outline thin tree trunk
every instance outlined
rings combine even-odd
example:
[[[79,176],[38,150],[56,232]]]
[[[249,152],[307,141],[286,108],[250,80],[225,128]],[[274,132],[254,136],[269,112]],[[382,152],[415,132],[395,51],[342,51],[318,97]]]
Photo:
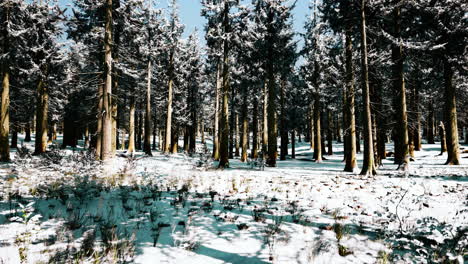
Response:
[[[36,121],[36,134],[35,149],[34,154],[41,154],[46,152],[47,144],[47,139],[48,117],[48,89],[46,84],[42,78],[38,82],[37,88],[37,92]]]
[[[369,86],[368,67],[367,50],[366,27],[366,18],[365,14],[366,0],[361,0],[361,40],[362,72],[363,85],[364,117],[364,158],[363,165],[360,175],[376,175],[374,160],[373,141],[372,121],[371,116],[370,90]]]
[[[152,156],[151,145],[151,91],[152,69],[152,65],[151,60],[148,60],[147,73],[147,79],[146,100],[145,120],[144,131],[144,151],[146,155]]]
[[[143,146],[142,142],[142,138],[144,130],[143,114],[142,109],[141,103],[140,101],[138,109],[139,109],[137,116],[138,114],[138,123],[137,121],[138,126],[137,131],[137,139],[136,141],[138,150],[141,150]]]
[[[90,126],[86,125],[85,130],[84,148],[84,149],[88,149],[90,145],[89,127]]]
[[[435,144],[435,138],[434,140],[435,134],[435,126],[434,109],[432,96],[429,100],[429,113],[427,127],[428,125],[427,138],[428,144]]]
[[[183,148],[185,153],[188,153],[189,151],[189,137],[190,131],[191,129],[187,126],[185,126],[183,130],[184,130],[183,141]]]
[[[314,148],[313,159],[318,163],[322,162],[322,147],[321,124],[321,115],[320,94],[318,82],[319,72],[318,63],[316,60],[314,63],[315,65],[314,70],[313,85],[315,89],[314,94],[314,113],[313,117],[314,121],[313,123],[314,127]]]
[[[258,129],[259,125],[258,114],[258,100],[256,96],[254,96],[253,103],[253,108],[252,127],[252,143],[251,158],[253,159],[257,159],[258,157],[258,141],[259,133]]]
[[[280,124],[280,135],[281,139],[280,154],[280,160],[286,160],[286,156],[288,155],[288,133],[286,117],[285,88],[285,81],[283,80],[281,81],[280,94],[280,107],[281,111]]]
[[[328,121],[327,130],[327,146],[328,150],[327,154],[329,155],[333,155],[333,130],[332,125],[333,121],[332,118],[332,114],[330,110],[328,108],[327,110],[327,123]]]
[[[135,137],[136,139],[135,132],[135,111],[136,107],[135,96],[131,94],[130,101],[129,121],[129,133],[128,142],[127,153],[128,153],[133,156],[133,155],[135,151]]]
[[[309,127],[310,131],[310,149],[314,149],[315,136],[314,129],[314,107],[312,102],[310,105],[309,117],[310,117]]]
[[[291,158],[294,159],[296,158],[295,146],[296,140],[296,131],[293,129],[291,133],[291,139],[292,151]]]
[[[268,84],[267,86],[268,81],[266,78],[264,84],[263,97],[264,95],[263,102],[263,119],[262,126],[263,124],[262,135],[262,152],[263,158],[267,158],[266,157],[268,150],[268,118],[267,120],[268,114],[267,110],[268,106]]]
[[[443,122],[440,122],[439,129],[439,135],[441,143],[441,154],[447,151],[446,136],[445,130],[445,126],[444,126]]]
[[[174,68],[174,51],[171,51],[170,57],[169,74],[168,91],[168,95],[167,112],[166,119],[165,140],[164,153],[171,153],[172,125],[172,114],[173,108],[172,110],[173,92],[173,86],[174,72],[173,74]]]
[[[215,101],[214,125],[213,142],[213,156],[214,160],[219,160],[219,126],[220,106],[220,95],[222,84],[222,79],[221,74],[222,68],[222,64],[220,59],[218,59],[217,72],[216,80]]]
[[[15,149],[17,148],[18,134],[18,128],[17,123],[16,125],[13,121],[12,126],[12,130],[11,143],[10,148],[15,148]]]
[[[242,113],[241,117],[242,121],[242,140],[241,144],[242,148],[241,162],[245,162],[247,161],[248,149],[248,115],[247,94],[246,95],[247,91],[245,85],[243,88],[243,96]]]
[[[447,149],[448,157],[446,163],[448,165],[460,165],[460,159],[459,142],[457,120],[456,97],[455,88],[453,85],[453,70],[448,59],[444,58],[444,68],[445,104],[445,109],[444,117],[446,125],[446,137]]]
[[[236,112],[235,119],[235,155],[237,158],[240,154],[240,139],[239,122],[239,116]]]
[[[104,88],[103,84],[99,84],[98,87],[98,104],[97,123],[95,136],[96,144],[95,149],[96,147],[95,155],[97,159],[100,159],[101,155],[102,139],[102,123],[103,117],[102,119],[103,109],[103,96]]]
[[[414,150],[419,151],[422,149],[421,136],[421,118],[420,105],[420,101],[419,86],[421,85],[419,79],[417,84],[414,88],[414,96],[416,121],[415,130],[413,134],[414,140],[413,138],[414,144]]]

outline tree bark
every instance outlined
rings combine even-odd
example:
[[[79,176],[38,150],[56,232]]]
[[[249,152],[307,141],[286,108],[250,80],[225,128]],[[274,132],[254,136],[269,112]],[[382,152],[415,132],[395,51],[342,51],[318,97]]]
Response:
[[[276,105],[276,97],[277,95],[276,90],[275,77],[273,73],[273,68],[272,64],[269,64],[267,72],[268,72],[268,98],[267,109],[268,141],[268,154],[266,158],[266,164],[271,167],[276,167],[277,151],[277,128]]]
[[[223,77],[222,94],[222,103],[220,129],[221,139],[220,137],[219,154],[220,155],[219,162],[219,168],[224,168],[229,167],[229,133],[230,129],[229,124],[229,94],[230,90],[229,73],[229,43],[225,38],[223,41],[223,72],[222,79]],[[230,30],[229,25],[229,3],[224,1],[224,6],[223,23],[224,33],[228,34]]]
[[[135,151],[135,137],[136,139],[135,132],[135,111],[136,107],[135,96],[131,94],[130,101],[129,121],[129,133],[128,142],[127,153],[133,156],[133,155]]]
[[[441,155],[445,152],[447,151],[446,136],[445,127],[443,123],[444,122],[440,122],[439,129],[439,134],[441,145]]]
[[[332,114],[330,110],[328,108],[327,111],[327,123],[328,121],[327,128],[327,146],[328,150],[327,155],[333,155],[333,130],[332,125],[333,121],[332,118]]]
[[[236,112],[235,119],[235,155],[237,158],[240,154],[240,139],[239,122],[239,116]]]
[[[146,100],[145,120],[144,131],[144,147],[143,149],[146,155],[152,156],[151,143],[151,91],[152,69],[152,64],[150,59],[148,60],[147,71],[147,79]]]
[[[9,116],[10,98],[10,73],[8,57],[3,60],[1,71],[2,75],[1,107],[0,112],[0,162],[9,162],[10,160],[9,132],[10,114]],[[6,5],[4,8],[2,20],[3,27],[1,28],[3,29],[1,33],[3,38],[2,48],[4,53],[9,53],[9,35],[8,29],[10,9],[9,5]]]
[[[168,72],[169,77],[168,88],[168,95],[167,112],[166,119],[165,140],[164,153],[171,153],[171,144],[172,134],[171,136],[172,128],[172,108],[173,94],[174,64],[174,51],[171,51],[170,57],[169,74]]]
[[[14,122],[10,125],[12,126],[12,130],[11,143],[10,148],[17,148],[18,134],[18,125]]]
[[[395,147],[395,156],[394,163],[397,164],[409,163],[409,144],[408,127],[406,101],[406,92],[404,75],[403,54],[403,50],[400,33],[401,31],[401,13],[400,8],[398,5],[394,11],[394,26],[395,38],[399,39],[399,44],[394,44],[392,48],[393,74],[394,90],[397,95],[396,100],[396,124]]]
[[[296,142],[296,131],[293,129],[291,133],[291,139],[292,151],[291,158],[294,159],[296,158],[295,144]]]
[[[352,56],[353,49],[352,44],[351,36],[352,32],[351,25],[349,25],[345,31],[345,53],[346,75],[346,107],[345,111],[346,121],[346,137],[345,144],[347,144],[347,147],[345,151],[345,158],[346,164],[344,170],[348,172],[353,172],[357,169],[356,154],[356,139],[355,116],[355,102],[354,79],[354,74]]]
[[[113,153],[112,144],[112,132],[113,124],[112,101],[112,26],[113,22],[112,13],[112,0],[106,0],[106,10],[105,33],[104,45],[105,51],[105,84],[103,94],[103,111],[102,115],[103,121],[102,120],[101,160],[106,160],[112,157]]]
[[[26,124],[25,133],[25,140],[23,141],[27,142],[31,142],[31,122],[29,119]]]
[[[37,94],[36,117],[36,128],[35,149],[34,154],[36,155],[41,154],[46,152],[47,144],[47,139],[48,117],[48,90],[47,86],[45,82],[42,78],[38,81],[37,90]]]
[[[95,137],[96,146],[94,147],[96,148],[95,153],[96,159],[100,159],[101,155],[102,139],[102,123],[103,117],[102,119],[103,109],[103,96],[104,88],[103,84],[99,84],[98,87],[98,98],[97,117],[97,121]]]
[[[258,114],[258,100],[256,96],[254,96],[253,103],[253,109],[252,128],[252,143],[251,158],[253,159],[257,159],[258,157],[258,141],[259,133],[258,129],[259,125]]]
[[[285,81],[283,80],[281,81],[280,92],[280,107],[281,111],[280,124],[280,135],[281,139],[280,154],[280,160],[286,160],[286,156],[288,155],[288,131],[286,117],[286,112],[285,91]]]
[[[375,175],[376,173],[374,160],[373,141],[372,121],[371,116],[370,90],[369,86],[368,67],[367,49],[366,28],[366,13],[365,15],[366,0],[361,0],[361,46],[362,68],[363,91],[364,111],[364,155],[363,166],[360,174],[366,176]]]
[[[435,144],[435,138],[434,140],[435,134],[435,126],[434,109],[432,96],[429,100],[429,113],[427,127],[427,138],[428,144]]]
[[[322,147],[321,124],[321,113],[320,96],[320,92],[318,82],[319,73],[318,62],[316,61],[313,63],[315,64],[313,78],[313,85],[315,89],[314,94],[314,111],[313,120],[314,130],[314,148],[313,159],[318,163],[322,162]]]
[[[268,105],[268,84],[267,86],[268,81],[266,78],[264,84],[263,97],[263,119],[262,126],[263,124],[262,135],[262,152],[263,158],[267,158],[266,157],[268,150],[268,111],[267,113]]]
[[[213,156],[214,160],[219,160],[219,126],[220,106],[220,95],[222,84],[222,79],[221,75],[222,69],[222,64],[220,59],[218,59],[217,72],[216,80],[215,101],[214,125],[213,142]]]
[[[444,116],[446,127],[447,150],[448,156],[446,163],[448,165],[460,165],[460,159],[459,142],[457,120],[456,97],[455,88],[453,85],[453,70],[451,65],[446,57],[444,60],[444,69],[445,103]]]

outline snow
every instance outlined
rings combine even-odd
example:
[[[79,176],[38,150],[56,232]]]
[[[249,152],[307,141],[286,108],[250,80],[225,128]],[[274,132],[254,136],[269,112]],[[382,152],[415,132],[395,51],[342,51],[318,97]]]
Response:
[[[261,171],[235,159],[230,160],[230,169],[216,170],[216,163],[198,167],[200,156],[190,157],[184,154],[167,155],[154,151],[151,158],[137,152],[135,159],[126,158],[120,150],[117,157],[103,164],[88,159],[76,150],[52,151],[49,158],[35,157],[20,159],[13,152],[14,163],[0,165],[0,263],[20,263],[22,258],[27,263],[47,262],[53,256],[75,258],[86,264],[98,260],[107,263],[129,261],[137,263],[258,263],[375,263],[387,259],[397,263],[428,263],[435,252],[463,262],[462,250],[468,246],[466,234],[453,245],[457,232],[468,227],[468,159],[462,157],[460,166],[443,166],[446,156],[439,154],[439,145],[423,144],[423,151],[417,152],[406,178],[388,158],[375,178],[362,178],[358,175],[343,172],[342,145],[335,142],[333,156],[328,156],[320,165],[311,161],[312,153],[307,143],[303,142],[296,147],[297,160],[278,161],[278,167]],[[93,244],[94,254],[83,254],[87,239],[94,233],[95,237]],[[103,236],[110,231],[112,242],[106,246]],[[362,163],[362,155],[358,153],[358,164]],[[29,218],[22,212],[30,212]],[[26,145],[32,149],[33,142]],[[155,236],[158,242],[153,246]]]

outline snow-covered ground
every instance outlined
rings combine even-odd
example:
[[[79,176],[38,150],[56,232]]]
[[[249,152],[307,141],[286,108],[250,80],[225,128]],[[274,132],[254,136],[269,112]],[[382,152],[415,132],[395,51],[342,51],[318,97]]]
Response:
[[[439,145],[423,145],[424,150],[417,153],[406,175],[397,170],[391,159],[386,160],[377,177],[364,179],[357,175],[343,172],[342,144],[334,144],[334,154],[319,164],[311,161],[312,153],[307,143],[298,143],[296,160],[278,161],[278,167],[261,170],[234,159],[230,161],[231,169],[219,170],[200,153],[192,157],[182,154],[167,156],[157,152],[150,158],[138,152],[135,158],[125,158],[123,154],[103,164],[97,162],[79,150],[55,150],[42,157],[21,157],[13,152],[15,163],[0,164],[0,263],[90,263],[94,262],[179,263],[388,263],[429,263],[452,259],[461,263],[468,260],[468,154],[462,154],[462,166],[443,166],[446,156],[439,156]],[[362,155],[358,154],[358,164],[362,162]]]

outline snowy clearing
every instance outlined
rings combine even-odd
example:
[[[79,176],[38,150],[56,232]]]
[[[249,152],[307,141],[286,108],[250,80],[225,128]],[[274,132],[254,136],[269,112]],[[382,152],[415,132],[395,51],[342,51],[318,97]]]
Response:
[[[439,145],[423,145],[424,151],[418,152],[407,176],[396,170],[390,158],[386,162],[374,179],[363,179],[358,175],[343,172],[342,145],[335,144],[335,153],[319,164],[311,162],[311,151],[306,143],[299,143],[296,160],[278,161],[278,168],[267,168],[263,171],[232,159],[230,169],[214,170],[215,164],[204,164],[204,155],[189,157],[183,154],[167,156],[157,152],[151,158],[138,153],[134,159],[119,156],[101,165],[80,151],[54,150],[42,157],[14,157],[15,163],[1,165],[0,244],[0,263],[68,263],[72,260],[89,264],[97,260],[106,262],[165,263],[377,263],[430,263],[432,259],[442,256],[461,262],[467,258],[468,196],[468,159],[464,158],[460,166],[444,166],[445,156],[439,156]],[[362,156],[358,155],[360,165]]]

